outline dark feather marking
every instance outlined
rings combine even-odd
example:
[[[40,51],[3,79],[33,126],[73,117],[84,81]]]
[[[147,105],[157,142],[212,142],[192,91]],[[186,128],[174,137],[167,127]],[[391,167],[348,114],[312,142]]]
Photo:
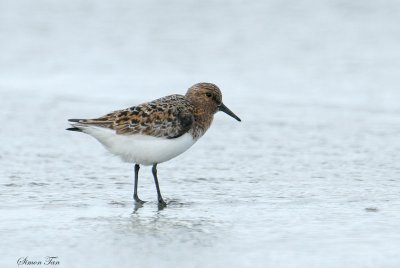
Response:
[[[183,114],[185,115],[181,115],[178,117],[181,124],[184,128],[187,128],[191,126],[194,120],[193,121],[193,116],[188,114]]]
[[[76,127],[71,127],[73,128],[68,128],[65,130],[72,131],[82,132],[82,130]]]

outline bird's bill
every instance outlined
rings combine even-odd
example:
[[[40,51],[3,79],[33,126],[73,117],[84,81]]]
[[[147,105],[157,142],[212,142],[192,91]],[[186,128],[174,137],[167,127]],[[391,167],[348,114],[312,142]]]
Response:
[[[227,107],[222,103],[218,106],[219,110],[220,111],[221,111],[236,119],[237,121],[241,121],[241,119],[237,116]]]

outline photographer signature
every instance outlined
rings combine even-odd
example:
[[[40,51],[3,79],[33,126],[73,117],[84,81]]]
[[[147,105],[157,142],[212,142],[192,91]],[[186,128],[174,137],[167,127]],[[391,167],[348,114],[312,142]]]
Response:
[[[44,260],[31,260],[26,256],[27,257],[22,257],[17,260],[17,262],[18,266],[25,265],[33,265],[37,266],[42,265],[50,265],[55,266],[60,264],[58,257],[47,256]]]

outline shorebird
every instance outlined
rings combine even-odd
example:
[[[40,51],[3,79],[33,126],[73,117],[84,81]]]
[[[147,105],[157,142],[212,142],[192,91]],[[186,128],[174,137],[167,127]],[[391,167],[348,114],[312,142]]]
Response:
[[[139,198],[137,189],[140,165],[151,166],[156,187],[159,206],[167,206],[161,195],[157,174],[157,165],[178,156],[187,150],[203,136],[211,124],[215,113],[221,111],[240,121],[242,120],[223,104],[221,91],[217,86],[211,83],[197,83],[189,88],[185,95],[170,95],[152,101],[109,113],[101,117],[93,119],[69,119],[71,127],[66,130],[83,132],[95,138],[110,152],[122,158],[123,161],[135,164],[134,201],[140,204],[144,202]]]

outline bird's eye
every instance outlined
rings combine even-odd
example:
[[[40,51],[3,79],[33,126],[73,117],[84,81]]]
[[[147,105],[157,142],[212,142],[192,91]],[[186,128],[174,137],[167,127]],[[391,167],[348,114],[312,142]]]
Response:
[[[208,97],[212,97],[212,94],[209,92],[207,92],[206,95]]]

